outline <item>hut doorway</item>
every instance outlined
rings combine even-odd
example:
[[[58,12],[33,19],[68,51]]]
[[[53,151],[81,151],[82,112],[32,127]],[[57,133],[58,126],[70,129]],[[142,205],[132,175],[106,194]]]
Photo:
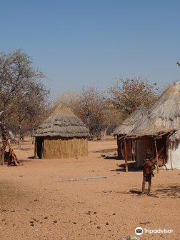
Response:
[[[42,137],[37,137],[36,140],[36,146],[37,156],[39,159],[43,158],[44,146],[44,138]]]
[[[146,157],[147,151],[147,149],[151,150],[154,156],[152,157],[155,157],[155,151],[154,142],[153,138],[149,137],[147,138],[145,138],[137,139],[136,144],[136,164],[137,168],[142,167],[143,162]]]
[[[157,144],[158,160],[159,166],[162,166],[167,163],[167,154],[166,141],[166,137],[162,137],[162,138],[156,140]]]

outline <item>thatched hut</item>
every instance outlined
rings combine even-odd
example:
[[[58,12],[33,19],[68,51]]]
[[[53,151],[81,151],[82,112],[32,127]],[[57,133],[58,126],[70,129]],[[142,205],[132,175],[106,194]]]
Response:
[[[117,136],[117,148],[118,156],[120,159],[124,159],[125,158],[124,153],[125,144],[124,143],[126,135],[130,133],[132,131],[139,120],[140,119],[144,116],[146,111],[144,107],[141,107],[133,112],[130,117],[126,118],[121,124],[121,125],[117,127],[114,131],[114,135]],[[128,160],[136,159],[135,158],[135,142],[130,139],[127,139],[126,142],[127,152],[127,156]]]
[[[59,105],[55,110],[43,124],[39,126],[34,135],[35,137],[35,157],[44,158],[62,158],[75,157],[84,156],[88,155],[88,141],[87,139],[89,132],[84,123],[72,112],[70,108],[64,105]]]
[[[137,157],[137,167],[141,166],[144,158],[145,158],[147,149],[150,149],[154,158],[156,157],[159,164],[164,163],[168,169],[175,168],[180,169],[180,81],[172,85],[165,90],[158,100],[150,109],[145,116],[141,119],[139,119],[139,124],[129,133],[127,137],[131,139],[136,138],[137,140],[137,145],[136,149]]]

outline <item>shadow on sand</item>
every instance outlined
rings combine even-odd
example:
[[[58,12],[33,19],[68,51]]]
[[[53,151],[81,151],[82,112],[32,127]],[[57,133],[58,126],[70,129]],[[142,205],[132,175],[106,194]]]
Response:
[[[171,186],[163,187],[155,191],[156,196],[157,195],[160,195],[162,197],[167,197],[176,198],[180,198],[180,185],[169,185]]]
[[[136,162],[134,161],[130,161],[132,162],[128,162],[128,172],[140,172],[143,170],[141,169],[136,167]],[[125,163],[121,163],[123,164],[119,164],[117,169],[110,170],[112,171],[121,172],[125,172],[126,171],[126,167]]]
[[[30,162],[34,160],[34,158],[35,157],[31,156],[26,159],[20,159],[19,161],[20,165],[24,163]]]
[[[35,159],[34,156],[30,156],[26,159]]]
[[[104,149],[93,151],[91,152],[96,153],[111,153],[117,151],[117,148],[113,148],[109,149]]]
[[[101,158],[109,160],[120,160],[118,156],[114,155],[115,156],[111,156],[101,155],[100,159]]]
[[[171,198],[175,199],[180,198],[180,185],[171,185],[166,187],[163,186],[158,189],[154,191],[152,191],[151,195],[150,193],[150,197],[159,198]],[[139,196],[142,195],[140,190],[138,189],[131,189],[127,194],[135,195]]]
[[[129,191],[130,194],[141,195],[142,193],[140,190],[132,189]]]

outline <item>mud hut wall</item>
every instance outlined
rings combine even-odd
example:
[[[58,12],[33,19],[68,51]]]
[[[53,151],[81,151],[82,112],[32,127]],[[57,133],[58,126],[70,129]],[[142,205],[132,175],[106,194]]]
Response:
[[[53,137],[55,138],[45,138],[44,141],[44,158],[67,158],[72,157],[87,156],[88,154],[88,142],[87,138],[57,138]]]
[[[154,142],[152,138],[146,138],[144,139],[140,139],[136,141],[136,164],[138,168],[142,166],[143,161],[146,157],[147,149],[150,149],[154,154]]]
[[[180,140],[178,140],[171,142],[170,140],[167,146],[167,161],[166,165],[167,169],[171,169],[171,165],[173,169],[180,169]]]

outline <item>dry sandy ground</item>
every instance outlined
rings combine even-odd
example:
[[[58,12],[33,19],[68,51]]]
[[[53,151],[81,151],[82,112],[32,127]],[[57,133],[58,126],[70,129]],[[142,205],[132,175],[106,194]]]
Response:
[[[142,172],[132,172],[125,173],[122,167],[118,167],[124,162],[115,159],[113,156],[116,147],[116,143],[113,139],[112,141],[94,142],[89,142],[89,156],[85,158],[76,158],[59,160],[55,159],[47,160],[35,160],[30,158],[33,154],[33,147],[30,143],[23,144],[23,150],[16,152],[19,158],[23,160],[23,166],[15,167],[0,166],[0,240],[24,240],[28,239],[49,240],[106,240],[110,239],[119,240],[130,235],[135,235],[135,228],[140,226],[147,229],[173,229],[173,234],[145,234],[141,235],[141,239],[180,239],[180,171],[176,170],[161,170],[159,174],[155,174],[153,181],[152,196],[140,195],[142,176]],[[110,159],[105,159],[100,156],[103,154],[112,156]]]

